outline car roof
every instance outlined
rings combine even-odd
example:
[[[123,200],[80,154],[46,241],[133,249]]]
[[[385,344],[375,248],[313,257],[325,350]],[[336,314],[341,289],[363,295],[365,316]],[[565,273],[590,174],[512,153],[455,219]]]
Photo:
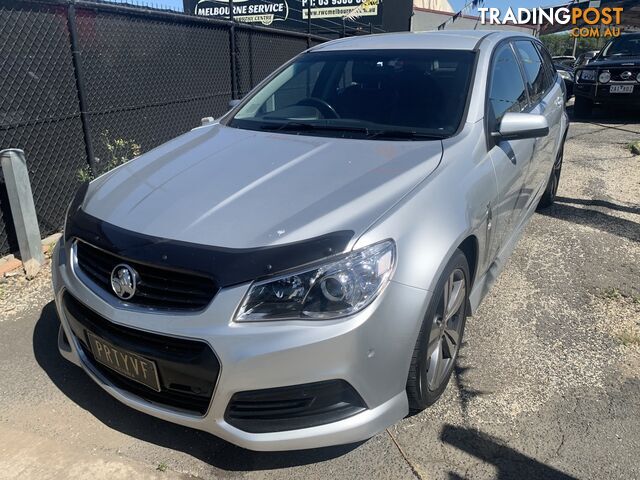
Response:
[[[531,36],[517,32],[502,32],[483,30],[444,30],[442,31],[414,32],[390,33],[344,38],[327,42],[310,49],[315,52],[324,51],[359,50],[402,49],[435,49],[458,50],[473,50],[482,39],[489,36],[500,38]]]

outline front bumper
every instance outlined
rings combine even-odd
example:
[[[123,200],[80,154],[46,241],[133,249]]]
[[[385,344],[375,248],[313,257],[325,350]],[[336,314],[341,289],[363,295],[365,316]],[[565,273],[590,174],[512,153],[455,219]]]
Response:
[[[58,343],[62,356],[82,368],[104,390],[123,403],[137,410],[174,423],[206,431],[237,445],[254,450],[296,450],[356,442],[369,438],[404,417],[409,412],[405,390],[406,378],[415,341],[429,298],[426,291],[391,282],[380,297],[362,312],[346,319],[327,322],[295,321],[236,324],[231,320],[249,285],[244,285],[221,290],[206,309],[198,312],[174,314],[122,307],[93,292],[97,287],[78,277],[71,249],[61,243],[56,249],[52,268],[54,293],[61,327]],[[73,330],[63,299],[65,293],[71,295],[83,305],[115,325],[153,334],[206,343],[219,360],[219,372],[211,401],[204,415],[162,405],[136,395],[135,391],[109,380],[85,352]],[[225,421],[225,413],[234,394],[332,380],[341,380],[352,386],[366,406],[361,412],[341,420],[307,428],[259,433],[242,430]]]
[[[610,88],[611,84],[596,84],[574,83],[574,95],[588,98],[596,103],[608,105],[626,105],[631,106],[640,105],[640,84],[634,83],[634,88],[632,93],[610,93]]]

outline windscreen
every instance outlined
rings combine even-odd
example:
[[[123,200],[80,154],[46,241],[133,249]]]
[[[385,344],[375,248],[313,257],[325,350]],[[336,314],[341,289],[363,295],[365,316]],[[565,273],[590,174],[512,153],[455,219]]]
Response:
[[[619,57],[640,56],[640,36],[622,36],[612,41],[603,51],[602,57]]]
[[[278,130],[299,134],[322,135],[341,137],[414,139],[449,136],[457,130],[463,115],[469,90],[475,54],[471,51],[431,50],[380,50],[376,51],[313,52],[302,55],[250,98],[228,123],[231,127],[262,130]]]

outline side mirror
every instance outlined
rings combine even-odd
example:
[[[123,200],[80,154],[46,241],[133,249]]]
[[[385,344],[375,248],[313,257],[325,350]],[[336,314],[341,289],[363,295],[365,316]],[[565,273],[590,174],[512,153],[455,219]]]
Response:
[[[511,140],[535,138],[543,137],[549,135],[549,126],[546,117],[542,115],[526,113],[510,113],[505,114],[501,120],[498,131],[490,134],[497,140]]]
[[[228,105],[231,110],[241,103],[242,100],[240,99],[233,99],[229,101]]]

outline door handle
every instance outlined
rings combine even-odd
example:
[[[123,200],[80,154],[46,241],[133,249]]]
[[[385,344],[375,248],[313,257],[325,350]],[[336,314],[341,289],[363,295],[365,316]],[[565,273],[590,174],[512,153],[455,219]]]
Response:
[[[556,97],[555,104],[556,106],[560,107],[564,104],[564,100],[562,98],[558,97],[557,99]]]

